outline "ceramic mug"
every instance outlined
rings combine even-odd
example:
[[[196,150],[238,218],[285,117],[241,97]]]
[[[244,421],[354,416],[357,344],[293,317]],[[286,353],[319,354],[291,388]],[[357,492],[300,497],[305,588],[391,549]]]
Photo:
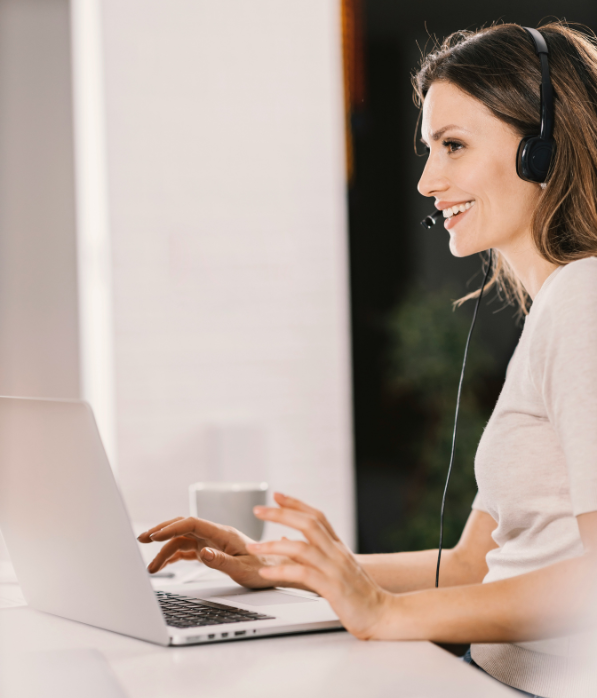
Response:
[[[265,505],[268,488],[268,484],[264,482],[257,483],[235,482],[198,482],[189,486],[190,508],[191,516],[234,527],[256,541],[261,540],[263,534],[264,522],[256,518],[253,513],[253,507],[259,505]]]

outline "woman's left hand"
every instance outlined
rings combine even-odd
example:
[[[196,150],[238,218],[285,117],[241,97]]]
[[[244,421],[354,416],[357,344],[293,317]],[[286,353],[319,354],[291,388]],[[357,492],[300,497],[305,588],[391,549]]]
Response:
[[[275,492],[274,498],[281,508],[259,506],[254,509],[255,516],[261,520],[274,522],[299,530],[308,542],[287,539],[246,545],[248,550],[256,555],[267,554],[286,556],[296,564],[261,568],[258,573],[266,579],[298,584],[313,590],[328,601],[347,630],[360,639],[375,639],[384,634],[380,632],[393,595],[381,589],[360,566],[352,552],[341,542],[324,515],[296,499]]]

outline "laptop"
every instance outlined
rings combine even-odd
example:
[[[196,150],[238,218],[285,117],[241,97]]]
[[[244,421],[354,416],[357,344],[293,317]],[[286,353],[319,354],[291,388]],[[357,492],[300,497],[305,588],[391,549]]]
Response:
[[[175,646],[245,639],[285,634],[342,629],[340,622],[327,601],[313,594],[287,589],[247,590],[228,580],[181,585],[155,591],[148,574],[125,507],[110,466],[90,406],[84,401],[0,397],[0,526],[26,601],[34,609],[165,646]]]

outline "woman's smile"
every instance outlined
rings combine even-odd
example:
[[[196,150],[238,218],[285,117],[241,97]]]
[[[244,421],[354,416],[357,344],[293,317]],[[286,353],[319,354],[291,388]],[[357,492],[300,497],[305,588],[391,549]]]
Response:
[[[476,204],[476,200],[471,200],[466,202],[457,204],[450,204],[443,202],[439,202],[435,205],[438,209],[442,210],[444,219],[444,226],[446,230],[451,230],[462,221]]]

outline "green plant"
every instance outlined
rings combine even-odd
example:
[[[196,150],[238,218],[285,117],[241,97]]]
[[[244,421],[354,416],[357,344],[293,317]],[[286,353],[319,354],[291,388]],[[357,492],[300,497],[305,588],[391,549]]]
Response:
[[[450,457],[456,398],[465,344],[470,325],[471,309],[465,307],[451,312],[451,300],[459,294],[452,288],[431,291],[415,289],[389,316],[388,327],[390,341],[388,387],[397,401],[401,401],[418,415],[414,429],[412,418],[406,431],[397,423],[398,439],[409,439],[408,461],[399,465],[407,475],[400,525],[389,528],[382,534],[385,544],[396,550],[413,550],[437,547],[439,528],[439,511]],[[477,445],[492,410],[480,396],[486,383],[495,383],[495,361],[491,353],[474,332],[471,342],[462,392],[453,472],[448,493],[444,530],[444,545],[449,546],[456,544],[468,515],[476,490],[473,466]]]

